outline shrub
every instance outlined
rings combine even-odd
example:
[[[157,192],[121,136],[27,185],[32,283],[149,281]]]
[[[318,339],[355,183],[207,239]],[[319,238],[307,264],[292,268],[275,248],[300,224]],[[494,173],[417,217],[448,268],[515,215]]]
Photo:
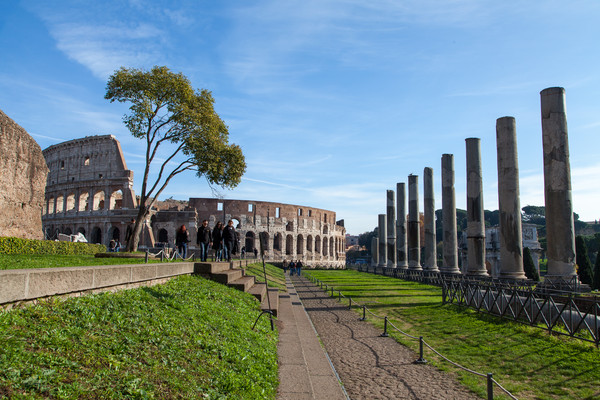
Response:
[[[38,254],[61,255],[92,255],[101,252],[106,252],[106,246],[99,244],[93,244],[77,242],[38,240],[25,239],[13,237],[0,237],[0,254],[17,255],[31,255]]]

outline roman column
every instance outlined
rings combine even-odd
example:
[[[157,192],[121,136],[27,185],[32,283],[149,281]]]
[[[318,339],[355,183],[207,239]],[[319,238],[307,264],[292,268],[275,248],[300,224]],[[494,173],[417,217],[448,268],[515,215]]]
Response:
[[[455,180],[454,169],[454,158],[453,154],[443,154],[441,162],[442,174],[442,209],[443,231],[443,264],[441,271],[445,273],[461,273],[458,264],[458,254],[457,231],[456,212],[455,189],[454,184]]]
[[[387,244],[386,221],[386,214],[378,214],[379,233],[378,237],[379,241],[379,266],[384,267],[387,265]]]
[[[397,183],[397,209],[396,232],[397,236],[396,240],[397,250],[397,268],[408,269],[407,253],[406,222],[406,194],[405,183]]]
[[[427,166],[424,170],[423,180],[424,186],[424,252],[423,269],[429,271],[438,272],[437,262],[436,239],[435,212],[434,186],[433,175],[433,169]]]
[[[467,190],[467,275],[488,276],[485,263],[485,228],[483,202],[480,138],[466,138]]]
[[[372,237],[371,242],[371,261],[370,265],[376,267],[378,264],[379,242],[377,237]]]
[[[393,190],[387,190],[386,196],[387,198],[387,205],[386,209],[387,223],[386,227],[387,233],[387,267],[396,268],[396,225],[395,194]]]
[[[541,93],[541,107],[543,146],[545,197],[546,231],[548,265],[546,279],[567,279],[576,278],[575,262],[576,258],[575,247],[575,237],[571,190],[571,184],[565,97],[565,88],[555,87],[544,89]]]
[[[410,174],[408,178],[409,193],[409,210],[407,231],[408,261],[409,270],[422,270],[420,263],[420,228],[419,207],[418,184],[418,176]]]
[[[519,195],[519,178],[515,119],[510,116],[497,119],[496,124],[498,179],[499,214],[500,248],[500,265],[499,278],[518,279],[526,279],[523,266],[521,211]]]

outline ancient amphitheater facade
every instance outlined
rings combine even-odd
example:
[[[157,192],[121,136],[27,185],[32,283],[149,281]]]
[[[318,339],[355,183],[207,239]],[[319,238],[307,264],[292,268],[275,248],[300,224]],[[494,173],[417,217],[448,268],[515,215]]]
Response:
[[[190,250],[195,250],[197,228],[205,218],[211,228],[219,221],[234,220],[240,239],[240,243],[250,255],[254,249],[260,249],[260,236],[264,238],[264,249],[268,259],[274,261],[298,259],[309,265],[329,267],[341,267],[345,265],[345,229],[342,222],[336,222],[336,213],[333,211],[298,205],[259,201],[204,198],[191,198],[187,201],[172,201],[158,202],[145,223],[140,247],[152,250],[174,245],[175,231],[182,225],[186,225],[191,234]],[[107,244],[112,239],[118,239],[123,242],[128,221],[137,216],[137,200],[133,190],[133,172],[127,169],[119,141],[112,134],[72,140],[49,147],[43,151],[49,169],[42,223],[47,238],[54,238],[59,233],[68,234],[83,233],[90,242]]]

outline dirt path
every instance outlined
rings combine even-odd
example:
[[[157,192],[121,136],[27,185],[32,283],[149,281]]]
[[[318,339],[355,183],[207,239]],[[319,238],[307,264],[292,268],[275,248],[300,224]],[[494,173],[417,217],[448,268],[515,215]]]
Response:
[[[399,344],[392,337],[380,337],[382,331],[374,327],[367,322],[359,321],[359,316],[345,305],[330,297],[321,289],[303,277],[294,276],[292,280],[297,292],[305,307],[351,400],[368,399],[438,399],[442,400],[459,399],[481,399],[461,385],[450,375],[443,373],[429,365],[420,365],[412,363],[419,357],[415,352]]]

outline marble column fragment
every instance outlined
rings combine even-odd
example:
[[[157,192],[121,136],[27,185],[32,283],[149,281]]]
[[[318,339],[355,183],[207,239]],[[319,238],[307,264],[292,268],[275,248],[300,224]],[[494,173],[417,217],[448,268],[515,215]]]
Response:
[[[396,249],[396,211],[395,194],[393,190],[387,190],[386,196],[387,200],[386,205],[387,226],[386,224],[387,236],[387,267],[396,268],[396,258],[397,254]]]
[[[370,265],[373,266],[378,266],[379,242],[377,237],[372,237],[371,242],[371,261]]]
[[[384,268],[387,264],[387,243],[386,220],[386,214],[378,214],[379,233],[378,237],[379,245],[379,266]]]
[[[567,279],[576,278],[575,261],[576,260],[574,223],[571,188],[571,181],[566,114],[565,93],[564,87],[545,88],[541,93],[541,106],[544,171],[547,254],[548,262],[546,279]]]
[[[414,270],[422,270],[420,259],[420,226],[419,207],[418,184],[418,176],[410,174],[408,178],[408,187],[409,185],[408,195],[409,211],[407,229],[408,263],[409,269]]]
[[[481,151],[479,138],[466,138],[466,145],[467,187],[467,264],[466,275],[488,276],[485,262],[485,230],[482,183]]]
[[[520,203],[518,162],[515,119],[511,117],[498,118],[496,124],[498,177],[500,256],[500,265],[499,278],[516,279],[526,279],[523,266],[521,211]]]
[[[424,252],[423,269],[429,271],[435,272],[439,271],[437,264],[436,234],[435,215],[434,183],[433,178],[433,169],[427,166],[424,170],[423,180],[424,186]]]
[[[457,233],[456,210],[455,190],[454,183],[455,183],[454,158],[453,154],[443,154],[441,159],[442,179],[442,210],[443,232],[443,264],[441,271],[445,273],[461,273],[458,264],[458,250]]]
[[[397,191],[396,189],[397,201],[396,237],[397,253],[397,268],[408,269],[407,248],[406,225],[406,192],[405,183],[397,183]]]

